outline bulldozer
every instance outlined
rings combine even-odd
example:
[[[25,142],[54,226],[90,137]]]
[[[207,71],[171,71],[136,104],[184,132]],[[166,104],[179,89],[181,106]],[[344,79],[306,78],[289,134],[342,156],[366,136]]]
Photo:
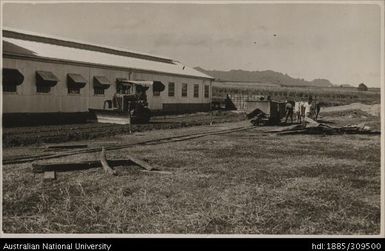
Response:
[[[151,116],[151,112],[148,106],[146,91],[152,87],[153,91],[160,92],[165,89],[165,85],[159,81],[135,81],[123,79],[117,79],[116,91],[112,98],[112,99],[104,101],[103,109],[88,109],[95,115],[97,122],[102,123],[127,124],[149,123]]]

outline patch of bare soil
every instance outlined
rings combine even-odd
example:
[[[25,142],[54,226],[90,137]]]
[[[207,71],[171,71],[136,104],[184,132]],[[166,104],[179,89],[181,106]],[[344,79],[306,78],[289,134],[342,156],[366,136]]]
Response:
[[[378,116],[379,118],[381,111],[381,105],[379,104],[369,105],[358,103],[352,103],[352,104],[340,106],[326,107],[322,109],[322,112],[327,112],[325,113],[332,112],[336,112],[352,110],[360,110],[365,112],[373,116]]]

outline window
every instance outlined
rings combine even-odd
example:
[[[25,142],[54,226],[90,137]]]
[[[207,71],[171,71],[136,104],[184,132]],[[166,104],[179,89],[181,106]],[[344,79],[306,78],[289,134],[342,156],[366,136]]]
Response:
[[[38,85],[36,86],[37,88],[37,93],[49,93],[51,89],[51,87],[46,85]]]
[[[205,85],[204,90],[204,96],[205,98],[209,98],[209,86],[207,85]]]
[[[156,90],[153,89],[153,96],[160,96],[160,91]]]
[[[106,77],[102,76],[94,76],[93,87],[94,91],[94,95],[104,95],[106,89],[110,87],[110,82]]]
[[[157,80],[153,81],[152,86],[153,92],[153,96],[160,96],[160,92],[164,91],[165,87],[165,85],[160,81],[155,81]]]
[[[199,85],[198,84],[194,84],[194,94],[193,92],[194,96],[195,97],[199,97]]]
[[[168,85],[168,96],[170,97],[174,97],[175,95],[175,83],[173,82],[169,82]]]
[[[131,93],[131,89],[132,85],[131,84],[119,83],[117,86],[117,93],[122,94],[129,94]]]
[[[80,88],[74,87],[68,87],[68,94],[80,94]]]
[[[47,71],[36,71],[36,83],[37,93],[48,93],[51,91],[51,87],[54,87],[57,83],[59,81],[57,77],[51,72]]]
[[[22,84],[24,80],[24,76],[23,75],[19,70],[15,69],[7,68],[3,68],[2,71],[2,80],[3,92],[14,93],[18,92],[17,91],[17,85],[18,85]]]
[[[17,86],[12,84],[3,84],[3,92],[16,92],[17,90]]]
[[[80,89],[85,87],[86,83],[87,83],[85,79],[84,79],[82,75],[74,73],[70,73],[68,74],[67,75],[67,86],[68,94],[80,94]]]
[[[116,81],[116,89],[118,94],[131,94],[133,87],[134,89],[134,84],[129,81],[131,80],[124,78],[117,78]]]
[[[188,88],[187,83],[182,83],[182,94],[181,92],[182,97],[187,97],[188,92]]]
[[[98,87],[94,87],[94,95],[104,95],[104,93],[105,89],[103,88]]]

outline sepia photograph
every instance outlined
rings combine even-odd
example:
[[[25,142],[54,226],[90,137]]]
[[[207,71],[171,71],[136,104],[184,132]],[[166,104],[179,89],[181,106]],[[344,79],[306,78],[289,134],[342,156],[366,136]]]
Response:
[[[181,1],[177,2],[163,1],[1,1],[2,75],[2,173],[2,234],[112,234],[116,236],[140,235],[195,236],[339,236],[378,237],[384,234],[382,131],[384,80],[384,1]]]

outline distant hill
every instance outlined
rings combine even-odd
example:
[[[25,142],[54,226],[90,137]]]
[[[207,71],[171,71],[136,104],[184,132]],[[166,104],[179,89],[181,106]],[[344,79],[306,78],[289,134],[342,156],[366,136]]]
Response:
[[[199,71],[209,75],[215,78],[219,81],[232,81],[247,82],[266,83],[277,84],[283,86],[295,86],[328,87],[332,87],[333,85],[329,80],[325,79],[316,79],[309,81],[303,79],[299,79],[293,78],[286,74],[281,73],[270,70],[260,71],[229,70],[229,71],[206,70],[200,67],[195,67],[195,69]]]

